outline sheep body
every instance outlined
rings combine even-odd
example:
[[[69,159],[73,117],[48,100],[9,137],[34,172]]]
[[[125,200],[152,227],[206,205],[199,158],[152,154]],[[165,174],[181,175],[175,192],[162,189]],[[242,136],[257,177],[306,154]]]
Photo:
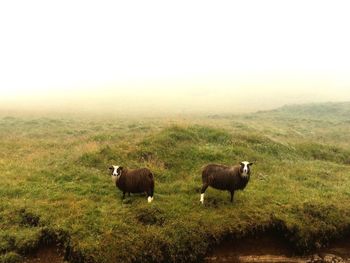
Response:
[[[201,198],[200,200],[202,204],[204,201],[204,194],[207,188],[210,186],[216,189],[229,191],[231,194],[231,202],[233,202],[234,191],[239,190],[243,190],[249,182],[250,176],[250,167],[252,163],[247,162],[243,162],[239,165],[233,166],[229,166],[218,164],[210,164],[204,167],[202,174],[202,183],[203,183],[201,191]]]
[[[154,187],[154,177],[152,173],[149,169],[145,168],[130,170],[126,168],[121,167],[117,166],[113,166],[109,168],[112,170],[112,178],[115,183],[116,187],[120,189],[123,193],[123,198],[125,197],[125,193],[138,193],[142,193],[147,192],[148,202],[153,201]]]

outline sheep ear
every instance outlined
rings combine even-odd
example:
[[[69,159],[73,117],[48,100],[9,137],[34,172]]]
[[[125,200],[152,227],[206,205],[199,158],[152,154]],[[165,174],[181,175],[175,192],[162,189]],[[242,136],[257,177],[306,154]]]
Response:
[[[249,166],[251,166],[255,163],[250,162],[252,163],[249,163]]]
[[[114,168],[115,167],[111,166],[107,169],[112,170],[114,170]]]
[[[243,166],[244,166],[243,162],[240,162],[240,165]]]
[[[124,170],[123,169],[122,165],[121,167],[119,167],[120,170]]]

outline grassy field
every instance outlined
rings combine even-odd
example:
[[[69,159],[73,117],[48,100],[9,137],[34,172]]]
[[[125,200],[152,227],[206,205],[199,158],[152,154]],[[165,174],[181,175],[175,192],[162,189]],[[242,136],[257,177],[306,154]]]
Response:
[[[66,257],[72,262],[199,262],[211,247],[227,236],[240,237],[264,231],[279,231],[300,252],[306,252],[350,233],[350,103],[329,104],[288,106],[272,111],[236,116],[213,116],[129,119],[125,118],[32,117],[0,115],[0,262],[21,262],[23,256],[46,243],[57,242],[66,249]],[[234,204],[229,203],[229,193],[208,189],[204,206],[200,205],[201,169],[207,163],[235,164],[243,160],[254,161],[251,180],[246,189],[236,194]],[[114,187],[106,169],[111,163],[131,168],[144,166],[153,170],[156,178],[154,203],[148,204],[145,196],[133,195],[122,201],[120,191]]]

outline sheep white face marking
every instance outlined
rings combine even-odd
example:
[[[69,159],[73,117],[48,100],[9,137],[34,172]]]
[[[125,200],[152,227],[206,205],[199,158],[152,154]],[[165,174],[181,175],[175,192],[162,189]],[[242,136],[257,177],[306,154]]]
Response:
[[[108,169],[111,169],[112,171],[112,175],[111,173],[112,180],[115,184],[116,183],[118,179],[121,174],[121,169],[119,169],[119,166],[117,166],[113,165],[113,166]],[[118,173],[119,171],[119,175]]]
[[[252,164],[252,163],[245,161],[241,162],[240,164],[242,168],[242,176],[244,177],[248,176],[248,175],[250,171],[250,167]]]
[[[113,165],[114,170],[113,171],[112,175],[114,176],[118,176],[119,174],[118,175],[118,170],[119,166],[115,166]]]

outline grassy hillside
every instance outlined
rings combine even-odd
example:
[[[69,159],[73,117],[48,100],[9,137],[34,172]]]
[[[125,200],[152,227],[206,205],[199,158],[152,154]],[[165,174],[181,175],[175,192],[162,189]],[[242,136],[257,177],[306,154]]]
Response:
[[[279,116],[284,118],[288,116],[291,118],[298,118],[303,119],[301,118],[316,120],[320,120],[325,119],[337,121],[350,121],[350,102],[335,103],[330,102],[328,103],[319,103],[299,105],[286,105],[282,107],[272,111],[262,112],[257,113],[261,115],[265,114],[272,116]]]
[[[316,104],[294,105],[288,105],[272,111],[268,111],[237,117],[251,129],[282,142],[290,142],[295,143],[306,142],[310,142],[340,146],[341,147],[350,147],[350,135],[349,131],[350,121],[350,102],[344,102],[342,103],[326,103]]]
[[[165,119],[145,119],[138,121],[123,119],[105,120],[69,118],[37,118],[2,116],[0,123],[0,262],[20,262],[22,257],[42,244],[54,241],[60,243],[66,250],[66,257],[73,262],[199,262],[211,246],[228,236],[239,237],[262,231],[277,230],[284,236],[300,251],[308,251],[350,232],[350,155],[348,134],[350,123],[343,115],[334,114],[333,118],[320,118],[322,114],[329,116],[329,110],[314,114],[314,109],[329,107],[329,104],[297,107],[285,107],[279,110],[242,116]],[[199,204],[200,178],[201,167],[210,162],[234,164],[243,160],[255,161],[250,182],[245,190],[236,194],[234,204],[229,203],[229,193],[208,189],[204,206]],[[144,166],[154,170],[156,181],[155,198],[153,204],[148,204],[144,195],[133,195],[122,201],[120,192],[112,184],[107,169],[109,164],[118,164],[132,168]],[[345,111],[350,109],[349,104],[340,104]],[[309,107],[309,115],[304,112]]]

